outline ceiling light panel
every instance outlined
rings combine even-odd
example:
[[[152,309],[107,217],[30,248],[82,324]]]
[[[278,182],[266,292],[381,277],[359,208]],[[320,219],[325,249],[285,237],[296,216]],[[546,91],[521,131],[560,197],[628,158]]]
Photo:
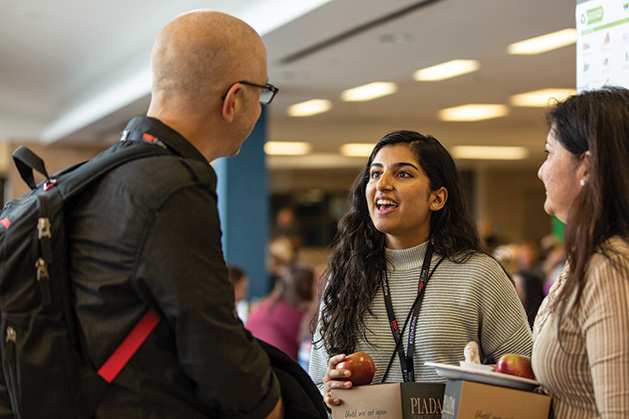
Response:
[[[534,55],[539,54],[566,46],[576,43],[577,35],[576,29],[570,28],[566,29],[514,43],[508,46],[507,51],[509,54],[520,55]]]
[[[438,118],[443,121],[478,121],[501,117],[508,115],[509,111],[508,106],[500,104],[468,104],[455,107],[443,109],[438,112]]]
[[[295,142],[273,141],[267,141],[264,146],[264,150],[266,155],[282,155],[286,156],[290,155],[294,156],[299,155],[305,155],[311,152],[311,144],[304,142]]]
[[[510,103],[512,106],[527,107],[548,107],[554,100],[561,101],[572,95],[576,94],[576,89],[558,89],[549,88],[518,94],[514,95],[510,97]]]
[[[375,144],[371,143],[348,143],[341,146],[340,151],[343,156],[352,157],[369,157],[375,146]]]
[[[303,117],[316,115],[322,113],[329,111],[332,107],[332,103],[328,100],[324,99],[314,99],[296,104],[290,106],[287,111],[288,115],[294,117]]]
[[[351,102],[366,101],[372,100],[395,93],[398,89],[396,84],[391,82],[375,82],[342,91],[341,98],[342,100]]]
[[[528,151],[526,147],[486,146],[456,146],[451,148],[451,153],[454,158],[461,159],[501,160],[518,160],[525,159],[528,155]]]
[[[479,62],[475,60],[470,60],[456,59],[433,66],[418,70],[414,74],[414,79],[417,81],[438,81],[447,79],[474,72],[479,70],[480,66]]]

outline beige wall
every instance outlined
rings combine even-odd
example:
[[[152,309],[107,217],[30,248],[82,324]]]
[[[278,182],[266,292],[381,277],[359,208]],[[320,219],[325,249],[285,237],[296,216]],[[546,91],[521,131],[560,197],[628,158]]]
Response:
[[[477,205],[477,213],[480,217],[485,217],[492,221],[496,231],[503,240],[514,241],[528,239],[538,243],[542,237],[550,232],[550,218],[543,210],[545,191],[542,183],[537,177],[537,168],[531,169],[489,169],[479,170],[477,179],[479,191],[481,191]]]
[[[360,172],[361,168],[351,168],[349,169],[329,169],[303,170],[293,169],[271,170],[269,173],[269,191],[272,193],[286,193],[298,191],[305,191],[313,189],[318,189],[329,192],[349,192],[349,188],[356,177]]]
[[[44,160],[47,172],[51,175],[73,164],[92,158],[102,150],[102,148],[65,146],[57,145],[44,145],[33,143],[22,143],[18,144],[9,144],[8,163],[5,157],[5,164],[7,167],[8,192],[7,197],[10,199],[21,196],[29,191],[28,187],[21,178],[10,156],[13,151],[20,145],[26,145]],[[35,177],[38,182],[44,179],[42,177]]]

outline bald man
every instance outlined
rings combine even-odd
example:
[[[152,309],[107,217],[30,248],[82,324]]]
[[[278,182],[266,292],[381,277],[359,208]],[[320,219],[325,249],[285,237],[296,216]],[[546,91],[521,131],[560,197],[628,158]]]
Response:
[[[156,147],[160,155],[134,160],[113,170],[82,196],[69,215],[70,261],[79,323],[83,331],[86,352],[94,366],[100,366],[150,307],[158,315],[160,322],[110,386],[96,410],[95,418],[259,418],[284,416],[278,379],[264,350],[244,329],[235,312],[233,290],[229,282],[220,242],[221,233],[216,203],[216,175],[209,163],[217,158],[236,155],[260,116],[262,103],[269,103],[277,89],[267,83],[267,57],[262,40],[252,28],[234,17],[216,12],[198,11],[179,16],[165,26],[158,36],[152,54],[153,85],[151,102],[147,115],[132,119],[124,131],[120,142],[105,152],[114,154],[118,148],[131,146]]]

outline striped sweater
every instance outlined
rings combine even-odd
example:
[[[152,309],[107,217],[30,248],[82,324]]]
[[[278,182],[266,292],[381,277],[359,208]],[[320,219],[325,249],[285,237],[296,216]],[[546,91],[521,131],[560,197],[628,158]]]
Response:
[[[564,283],[568,266],[554,284],[540,308],[534,325],[535,335],[532,359],[535,376],[553,397],[552,410],[556,419],[606,418],[629,418],[629,243],[615,236],[608,243],[622,255],[613,255],[616,268],[607,257],[599,253],[593,255],[587,267],[583,291],[578,310],[563,314],[558,341],[557,314],[553,309],[556,297]],[[574,302],[574,294],[569,301]]]
[[[437,268],[427,285],[418,320],[414,358],[415,382],[444,382],[445,378],[437,375],[434,368],[425,366],[426,361],[456,365],[464,359],[463,350],[468,341],[478,341],[485,363],[494,363],[503,354],[514,353],[530,356],[531,348],[531,333],[523,307],[510,280],[495,260],[483,254],[476,254],[465,264],[457,264],[445,259]],[[427,242],[413,248],[401,250],[386,249],[388,278],[396,318],[401,328],[416,297],[419,275],[427,246]],[[380,383],[395,348],[395,343],[388,321],[383,294],[380,289],[371,304],[373,315],[366,314],[367,341],[359,341],[355,350],[369,352],[378,368],[373,383]],[[310,375],[322,392],[329,356],[321,343],[313,345],[309,369]],[[399,360],[397,354],[385,382],[402,382],[403,378]],[[434,253],[431,263],[431,271],[441,257]],[[403,336],[405,352],[408,340],[408,327]],[[315,343],[321,335],[318,328],[315,334]]]

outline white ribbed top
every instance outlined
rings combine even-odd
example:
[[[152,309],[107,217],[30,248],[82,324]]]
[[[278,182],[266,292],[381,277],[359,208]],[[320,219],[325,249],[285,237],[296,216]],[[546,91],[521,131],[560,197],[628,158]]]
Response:
[[[524,310],[511,282],[495,260],[485,255],[477,254],[464,264],[456,264],[446,259],[439,265],[427,285],[418,320],[414,361],[416,381],[444,382],[445,378],[438,376],[434,368],[424,366],[425,361],[457,365],[460,360],[464,360],[463,350],[468,341],[477,341],[488,363],[493,363],[503,354],[514,353],[530,356],[531,348],[531,333]],[[416,247],[403,250],[386,250],[389,284],[396,318],[401,328],[416,297],[419,276],[428,242]],[[395,343],[389,325],[383,295],[380,289],[371,304],[373,315],[367,314],[366,322],[368,342],[360,341],[355,350],[370,353],[378,369],[373,383],[381,381],[395,347]],[[322,391],[329,356],[320,344],[313,347],[309,372],[312,378]],[[396,354],[386,382],[403,382],[399,359]],[[431,263],[431,271],[441,257],[434,253]],[[405,350],[408,342],[408,326],[403,338]],[[314,338],[320,337],[318,329]]]

